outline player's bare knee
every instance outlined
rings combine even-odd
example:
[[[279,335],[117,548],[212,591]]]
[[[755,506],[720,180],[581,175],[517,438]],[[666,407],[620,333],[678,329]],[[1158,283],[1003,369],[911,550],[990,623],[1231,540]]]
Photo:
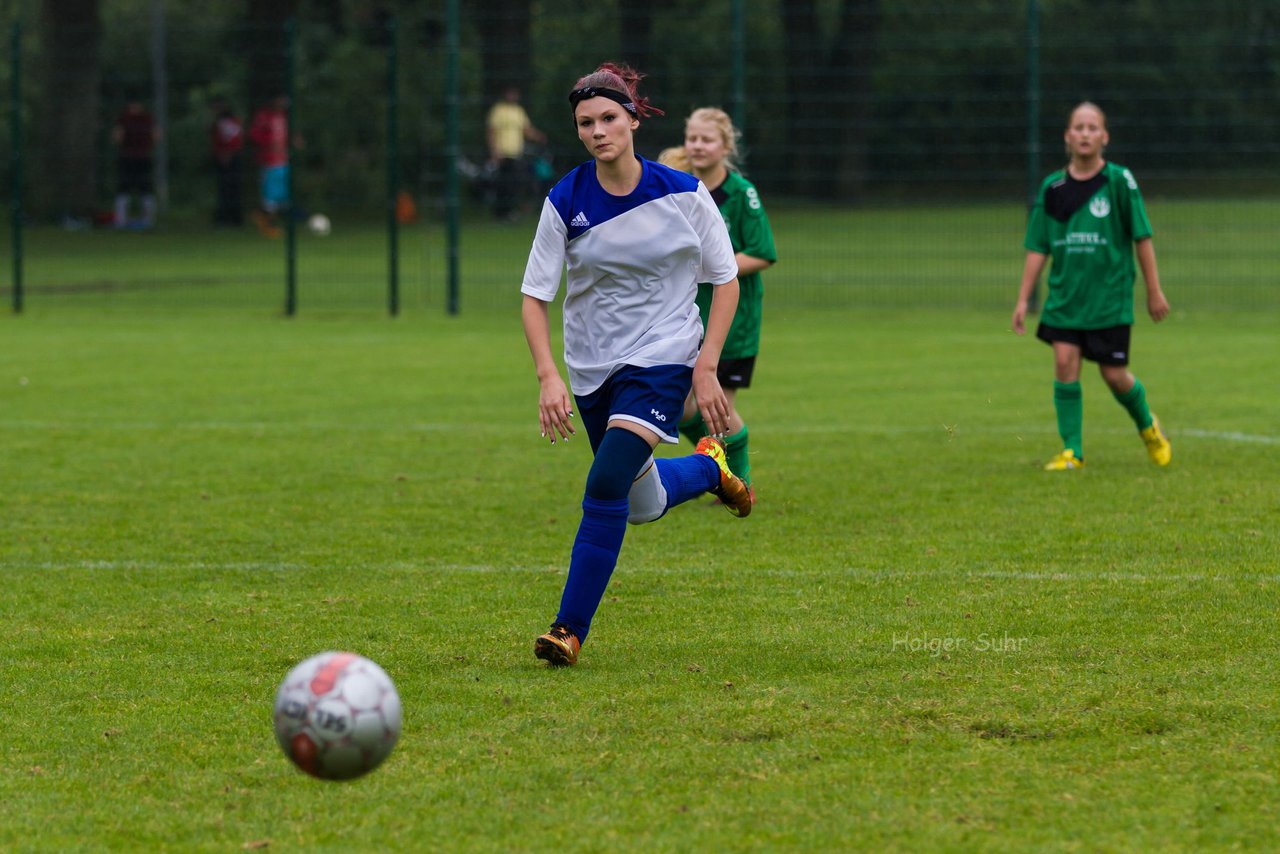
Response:
[[[1113,392],[1119,394],[1124,394],[1131,390],[1135,382],[1134,376],[1123,366],[1112,366],[1102,365],[1099,370],[1104,381]]]

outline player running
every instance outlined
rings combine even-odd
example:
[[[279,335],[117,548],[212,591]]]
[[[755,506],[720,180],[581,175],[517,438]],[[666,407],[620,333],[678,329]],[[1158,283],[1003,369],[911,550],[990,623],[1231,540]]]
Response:
[[[523,280],[522,322],[540,385],[538,409],[541,432],[553,444],[574,434],[574,400],[594,455],[585,486],[581,520],[573,546],[559,612],[550,630],[535,640],[535,655],[553,665],[574,665],[619,556],[626,525],[655,521],[672,506],[711,491],[737,516],[747,516],[751,509],[749,490],[729,469],[720,440],[707,435],[690,456],[655,461],[653,450],[659,441],[678,443],[677,424],[691,386],[712,434],[721,436],[729,427],[730,406],[716,376],[719,360],[738,300],[737,265],[724,223],[707,189],[695,178],[636,156],[633,138],[642,118],[661,113],[636,93],[639,73],[608,62],[577,82],[569,96],[578,136],[592,157],[558,182],[545,200]],[[564,358],[573,394],[572,400],[551,351],[548,306],[556,297],[567,267],[563,317]],[[698,281],[715,282],[705,334],[695,302]]]

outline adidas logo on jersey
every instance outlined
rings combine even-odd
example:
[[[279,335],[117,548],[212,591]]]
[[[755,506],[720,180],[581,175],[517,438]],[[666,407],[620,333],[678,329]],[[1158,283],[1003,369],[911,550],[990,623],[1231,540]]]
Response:
[[[584,212],[579,212],[570,222],[570,227],[582,228],[586,228],[591,225]]]

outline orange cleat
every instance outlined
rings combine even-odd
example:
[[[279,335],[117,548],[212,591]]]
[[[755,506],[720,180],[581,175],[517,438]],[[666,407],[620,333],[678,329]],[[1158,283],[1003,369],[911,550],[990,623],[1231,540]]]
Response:
[[[750,513],[754,502],[751,489],[731,471],[727,463],[723,443],[717,437],[705,436],[699,440],[695,452],[710,457],[717,465],[720,471],[720,485],[712,491],[732,514],[739,517],[747,517]]]
[[[580,642],[577,636],[564,625],[556,623],[552,625],[549,631],[536,639],[534,653],[537,658],[547,661],[550,666],[571,666],[577,663],[580,646]]]

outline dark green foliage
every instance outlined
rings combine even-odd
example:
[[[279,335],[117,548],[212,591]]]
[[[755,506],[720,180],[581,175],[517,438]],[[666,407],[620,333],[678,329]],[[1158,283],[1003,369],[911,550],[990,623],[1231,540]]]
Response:
[[[1026,2],[922,3],[905,0],[751,0],[745,4],[746,165],[756,183],[778,192],[849,203],[898,196],[1026,196],[1028,131]],[[329,207],[337,200],[379,206],[386,176],[386,24],[393,13],[400,24],[401,171],[409,189],[436,196],[444,185],[444,1],[396,4],[336,0],[251,4],[251,16],[240,5],[166,2],[171,116],[172,196],[175,205],[193,205],[206,194],[204,131],[210,94],[227,95],[245,113],[283,83],[283,16],[294,11],[298,25],[296,117],[309,146],[299,156],[299,186]],[[1113,131],[1112,155],[1149,176],[1185,183],[1234,177],[1254,191],[1272,192],[1280,154],[1274,130],[1280,116],[1275,90],[1280,74],[1280,15],[1274,3],[1252,0],[1227,7],[1198,0],[1162,2],[1042,0],[1040,10],[1041,109],[1038,135],[1043,172],[1059,163],[1061,129],[1071,105],[1088,97],[1107,108]],[[638,142],[650,156],[681,138],[683,115],[700,104],[734,107],[730,0],[664,0],[639,11],[610,0],[587,4],[462,4],[460,70],[461,155],[478,162],[484,159],[483,119],[497,86],[519,80],[534,122],[549,133],[557,170],[583,159],[563,99],[572,82],[607,58],[642,62],[649,93],[669,114],[646,123]],[[102,3],[101,129],[115,113],[126,87],[150,88],[150,4],[142,0]],[[29,72],[25,96],[32,134],[50,116],[37,77]],[[36,22],[28,17],[25,61],[32,70],[44,62]],[[113,188],[109,147],[98,138],[102,194]],[[0,136],[0,156],[9,149],[6,134]]]

